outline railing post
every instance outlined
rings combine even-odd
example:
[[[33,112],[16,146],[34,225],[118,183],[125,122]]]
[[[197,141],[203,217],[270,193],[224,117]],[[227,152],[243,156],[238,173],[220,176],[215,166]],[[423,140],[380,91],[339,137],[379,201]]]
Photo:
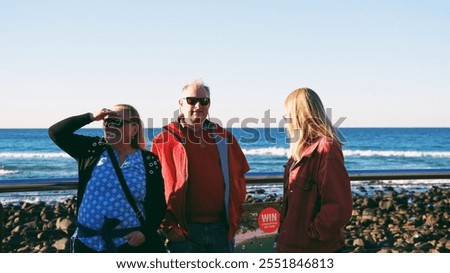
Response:
[[[0,201],[0,253],[2,253],[2,249],[3,235],[3,224],[4,226],[3,215],[4,215],[2,203]]]

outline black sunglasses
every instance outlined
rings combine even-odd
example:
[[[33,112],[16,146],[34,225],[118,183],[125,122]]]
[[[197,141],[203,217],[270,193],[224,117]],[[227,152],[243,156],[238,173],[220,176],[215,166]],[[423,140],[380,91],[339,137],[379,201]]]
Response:
[[[210,102],[210,98],[206,97],[185,97],[186,101],[189,105],[196,105],[198,101],[201,105],[204,106],[208,105]]]
[[[117,117],[108,117],[103,120],[103,123],[105,127],[111,127],[118,128],[122,127],[124,123],[132,123],[132,121],[126,120],[121,119]]]

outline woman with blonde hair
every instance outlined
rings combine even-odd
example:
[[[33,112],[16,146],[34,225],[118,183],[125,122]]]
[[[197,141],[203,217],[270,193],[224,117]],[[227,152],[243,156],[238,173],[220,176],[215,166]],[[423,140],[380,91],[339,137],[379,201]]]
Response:
[[[145,252],[166,252],[165,248],[157,232],[164,216],[166,211],[166,204],[164,194],[164,183],[161,172],[161,167],[157,156],[145,149],[146,147],[143,123],[137,111],[133,106],[126,104],[117,104],[111,109],[104,108],[92,113],[87,113],[67,118],[49,127],[49,136],[58,146],[78,162],[77,223],[77,229],[72,238],[72,251],[81,253],[114,252],[140,253]],[[77,130],[95,121],[103,121],[103,137],[75,134]]]
[[[288,95],[285,101],[285,107],[287,114],[287,130],[290,140],[289,160],[286,165],[284,175],[284,194],[281,217],[281,223],[277,240],[277,252],[336,252],[343,246],[344,236],[343,229],[350,219],[352,211],[352,195],[348,173],[344,165],[344,159],[342,151],[342,143],[335,128],[331,125],[319,96],[312,90],[308,88],[299,88]]]

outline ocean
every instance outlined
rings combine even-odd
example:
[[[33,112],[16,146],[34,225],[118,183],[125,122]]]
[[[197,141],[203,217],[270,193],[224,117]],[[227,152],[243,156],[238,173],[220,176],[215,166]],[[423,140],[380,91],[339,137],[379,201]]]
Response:
[[[344,151],[345,163],[348,170],[369,170],[450,169],[450,128],[339,128],[344,140]],[[77,174],[77,168],[75,160],[59,149],[49,138],[46,129],[0,129],[0,181],[15,179],[76,178]],[[249,175],[261,175],[269,173],[282,174],[283,166],[286,162],[289,143],[283,128],[232,128],[231,130],[240,144],[251,168]],[[80,129],[77,133],[89,135],[102,135],[102,129]],[[375,181],[381,185],[386,185],[386,183],[407,185],[416,183],[418,181]],[[161,130],[149,128],[146,132],[150,144],[154,136]],[[426,181],[425,184],[449,184],[448,180]],[[355,182],[356,185],[363,182]],[[373,185],[374,181],[369,182]]]

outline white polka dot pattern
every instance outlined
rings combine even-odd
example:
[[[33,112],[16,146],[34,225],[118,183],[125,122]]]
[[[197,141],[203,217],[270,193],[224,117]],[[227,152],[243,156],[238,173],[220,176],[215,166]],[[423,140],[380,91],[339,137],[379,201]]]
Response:
[[[120,220],[120,224],[116,228],[118,229],[136,227],[140,226],[139,220],[136,216],[123,191],[113,166],[106,150],[105,150],[99,159],[96,166],[93,171],[90,181],[88,182],[78,214],[78,222],[87,227],[96,230],[101,230],[104,222],[105,218],[116,218]],[[134,153],[129,155],[121,167],[124,176],[131,193],[135,199],[140,211],[145,215],[143,205],[146,192],[146,178],[144,164],[141,151],[139,150]],[[99,235],[94,237],[78,238],[89,247],[97,251],[101,251],[105,249],[105,244]],[[127,242],[126,239],[116,238],[113,241],[117,247]]]

